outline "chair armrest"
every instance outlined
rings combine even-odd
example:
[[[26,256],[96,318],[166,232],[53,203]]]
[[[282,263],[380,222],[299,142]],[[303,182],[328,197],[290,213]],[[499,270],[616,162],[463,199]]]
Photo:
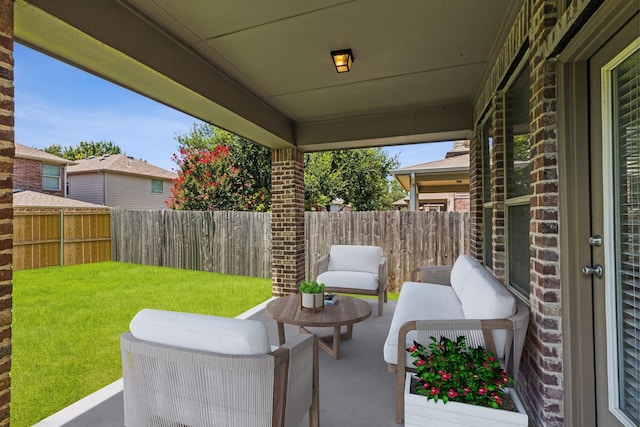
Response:
[[[329,255],[324,255],[318,259],[314,267],[314,279],[317,279],[318,275],[322,274],[328,270],[329,259]]]
[[[433,284],[450,285],[450,274],[453,266],[436,266],[434,267],[418,267],[413,270],[411,275],[412,281],[416,282],[431,283]]]
[[[378,270],[379,293],[380,294],[382,294],[387,287],[387,268],[386,257],[381,257],[379,261]]]

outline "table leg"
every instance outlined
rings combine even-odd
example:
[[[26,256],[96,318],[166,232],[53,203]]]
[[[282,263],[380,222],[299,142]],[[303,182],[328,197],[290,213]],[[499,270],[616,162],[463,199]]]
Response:
[[[339,357],[339,352],[341,337],[341,327],[339,326],[335,326],[334,329],[332,347],[332,355],[334,359],[338,359]]]
[[[281,322],[277,322],[277,329],[278,333],[279,345],[283,345],[285,343],[285,339],[284,324]]]

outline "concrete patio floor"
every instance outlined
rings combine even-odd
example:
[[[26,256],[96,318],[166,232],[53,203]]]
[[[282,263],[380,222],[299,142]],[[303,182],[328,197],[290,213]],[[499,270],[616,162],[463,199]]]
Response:
[[[370,318],[354,325],[353,339],[341,342],[340,359],[336,360],[323,351],[319,350],[320,396],[320,425],[327,427],[349,426],[354,427],[396,427],[395,416],[395,376],[388,372],[387,366],[383,359],[382,350],[387,334],[396,302],[390,301],[384,305],[384,316],[377,316],[377,299],[365,299],[372,305],[372,314]],[[38,423],[35,427],[123,427],[122,384],[121,380],[112,384],[101,391]],[[246,317],[263,321],[268,327],[272,346],[278,344],[276,322],[267,317],[262,307],[248,313]],[[297,327],[285,326],[286,337],[299,333]],[[329,335],[332,329],[311,328],[317,335]],[[309,426],[306,418],[300,426]]]

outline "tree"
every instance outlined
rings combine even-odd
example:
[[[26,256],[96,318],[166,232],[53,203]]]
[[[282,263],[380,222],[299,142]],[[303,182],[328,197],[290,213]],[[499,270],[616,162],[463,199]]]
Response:
[[[189,134],[176,136],[179,146],[179,153],[172,158],[179,167],[178,176],[173,185],[169,206],[174,209],[193,210],[241,210],[264,211],[270,209],[271,194],[270,190],[271,170],[271,157],[270,150],[241,137],[208,124],[199,125],[195,124]]]
[[[121,148],[110,141],[101,140],[96,142],[90,141],[82,141],[76,146],[69,146],[63,147],[58,144],[54,144],[45,148],[44,151],[51,154],[71,160],[78,160],[85,159],[91,156],[101,156],[105,154],[121,154],[122,152]]]
[[[367,148],[365,149],[342,150],[329,152],[305,154],[305,208],[310,209],[325,208],[334,198],[341,198],[355,210],[381,210],[390,209],[388,177],[391,171],[400,165],[396,157],[389,157],[381,148]]]

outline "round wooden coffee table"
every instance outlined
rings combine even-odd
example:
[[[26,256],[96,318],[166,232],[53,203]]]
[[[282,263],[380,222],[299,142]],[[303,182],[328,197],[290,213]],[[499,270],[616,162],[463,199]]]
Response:
[[[339,295],[336,304],[329,306],[325,306],[323,310],[316,311],[300,309],[300,295],[289,295],[273,300],[266,305],[266,314],[277,322],[279,344],[281,345],[285,343],[284,324],[296,325],[306,332],[311,333],[304,327],[334,327],[333,335],[324,337],[318,337],[318,345],[335,359],[339,358],[340,339],[351,339],[354,324],[370,317],[372,311],[369,303],[360,299]],[[341,333],[342,325],[347,326],[347,332]]]

